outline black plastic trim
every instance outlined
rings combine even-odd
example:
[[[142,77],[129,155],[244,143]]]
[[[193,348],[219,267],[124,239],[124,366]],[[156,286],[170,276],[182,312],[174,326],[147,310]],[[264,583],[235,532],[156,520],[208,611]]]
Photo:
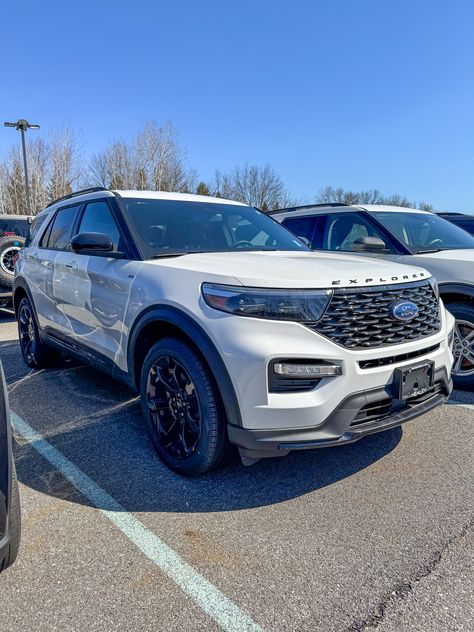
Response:
[[[136,385],[140,376],[135,376],[134,363],[135,346],[139,335],[145,326],[156,321],[164,322],[177,327],[196,345],[212,372],[223,401],[228,423],[237,426],[242,426],[240,408],[233,384],[226,367],[215,345],[201,326],[185,313],[174,307],[164,305],[162,306],[152,306],[140,314],[132,325],[129,337],[127,356],[127,364],[131,382]]]
[[[453,282],[455,283],[438,283],[438,286],[441,298],[443,298],[443,295],[452,294],[459,294],[474,298],[474,285],[459,283]]]
[[[69,354],[77,359],[90,365],[118,380],[126,384],[130,389],[135,390],[128,374],[120,369],[110,358],[86,346],[74,339],[74,340],[62,335],[48,327],[40,332],[41,338],[49,345],[60,351],[65,351]]]
[[[392,384],[367,391],[361,391],[348,396],[329,416],[324,422],[314,427],[255,430],[228,426],[229,440],[241,449],[246,455],[257,454],[258,458],[275,456],[295,450],[331,447],[355,442],[367,435],[386,430],[398,426],[431,410],[448,400],[453,387],[452,380],[448,378],[446,370],[443,366],[435,372],[435,386],[441,391],[418,405],[395,411],[393,414],[381,420],[377,420],[359,425],[351,426],[361,408],[365,405],[387,397],[394,399],[392,391],[397,386]]]
[[[0,569],[7,553],[10,537],[8,526],[8,519],[10,511],[11,495],[13,455],[12,448],[12,436],[6,384],[2,364],[0,360]]]

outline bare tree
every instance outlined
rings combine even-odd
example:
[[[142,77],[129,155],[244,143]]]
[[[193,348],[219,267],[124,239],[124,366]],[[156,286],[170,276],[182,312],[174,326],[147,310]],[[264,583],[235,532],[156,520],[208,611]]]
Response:
[[[104,151],[94,156],[91,163],[91,169],[93,177],[100,186],[109,187],[113,189],[129,189],[134,188],[135,184],[134,162],[131,149],[124,141],[115,141]]]
[[[178,133],[171,123],[165,123],[162,127],[154,121],[148,121],[142,128],[131,142],[120,140],[112,142],[106,149],[93,157],[91,168],[91,178],[95,183],[112,188],[129,188],[188,192],[194,189],[196,176],[194,171],[188,168],[186,161],[186,153],[183,147],[179,144]]]
[[[36,212],[43,208],[48,202],[47,190],[48,186],[50,149],[46,143],[42,138],[36,138],[30,142],[28,150],[28,158],[30,185],[30,195],[32,211]]]
[[[0,165],[0,214],[4,214],[8,213],[7,195],[8,177],[9,175],[7,165],[3,161]]]
[[[28,214],[25,189],[23,166],[19,149],[15,146],[10,152],[6,164],[7,171],[5,192],[6,196],[6,201],[5,205],[8,213],[19,214]]]
[[[70,126],[64,126],[54,134],[51,139],[50,154],[50,173],[48,187],[48,196],[49,200],[53,200],[68,194],[72,192],[79,181],[83,173],[83,169],[81,163],[77,137],[72,130]]]
[[[262,210],[267,211],[289,206],[293,203],[281,177],[270,164],[262,166],[245,164],[246,165],[235,167],[227,173],[216,171],[211,187],[212,195],[236,200],[258,208]]]
[[[386,196],[376,189],[363,190],[358,192],[343,189],[342,187],[334,188],[330,186],[326,186],[320,190],[316,198],[316,202],[321,203],[340,203],[349,205],[366,204],[381,204],[404,207],[422,208],[422,210],[431,210],[433,207],[429,204],[422,202],[421,203],[411,202],[405,197],[397,194]]]

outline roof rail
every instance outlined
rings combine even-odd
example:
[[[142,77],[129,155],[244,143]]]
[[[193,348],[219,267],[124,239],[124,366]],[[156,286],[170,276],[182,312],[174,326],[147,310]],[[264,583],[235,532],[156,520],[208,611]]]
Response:
[[[93,187],[89,188],[75,192],[69,194],[52,201],[45,207],[47,208],[59,202],[81,195],[89,193],[97,192],[102,191],[109,191],[109,189],[105,187]]]
[[[284,208],[273,211],[270,211],[270,214],[291,212],[306,209],[324,207],[345,207],[352,206],[351,204],[341,203],[336,203],[328,202],[326,203],[317,203],[313,204],[296,206],[292,207]]]

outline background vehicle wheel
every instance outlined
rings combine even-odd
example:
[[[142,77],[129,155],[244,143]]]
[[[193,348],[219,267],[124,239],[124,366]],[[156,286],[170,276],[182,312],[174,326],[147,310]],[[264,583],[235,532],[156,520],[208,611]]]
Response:
[[[225,417],[221,403],[208,370],[192,348],[178,339],[168,338],[158,342],[150,349],[143,366],[141,380],[141,398],[142,410],[152,442],[160,458],[172,469],[181,474],[194,476],[210,471],[223,462],[228,449],[228,443]]]
[[[14,275],[14,266],[17,254],[25,243],[25,238],[18,236],[5,236],[0,238],[0,284],[9,287],[13,287]]]
[[[11,500],[9,518],[9,527],[10,541],[7,553],[0,568],[0,572],[4,570],[14,563],[17,557],[20,545],[21,537],[21,514],[19,492],[15,466],[13,464],[12,471],[12,479]]]
[[[24,297],[20,303],[17,316],[20,345],[23,358],[26,364],[30,367],[36,369],[47,368],[53,366],[58,362],[60,354],[54,349],[48,346],[40,339],[37,325],[32,307],[28,298]]]
[[[452,373],[454,384],[456,388],[474,391],[474,307],[466,303],[451,303],[446,306],[456,319],[454,335],[453,353],[455,358]]]

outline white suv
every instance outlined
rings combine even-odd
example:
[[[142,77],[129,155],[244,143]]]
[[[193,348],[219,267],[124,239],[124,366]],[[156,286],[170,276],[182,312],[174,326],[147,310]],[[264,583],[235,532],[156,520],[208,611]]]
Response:
[[[291,450],[341,445],[409,420],[444,402],[451,392],[452,338],[454,319],[442,307],[434,280],[423,269],[339,254],[315,254],[281,225],[254,208],[222,199],[172,193],[94,190],[65,197],[44,210],[35,220],[29,246],[21,251],[16,267],[14,298],[23,357],[29,366],[37,368],[53,364],[59,351],[65,351],[112,374],[140,393],[144,417],[158,455],[177,472],[195,475],[209,470],[224,460],[229,442],[238,446],[243,462],[249,464],[262,457],[284,455]]]
[[[273,213],[275,219],[308,243],[314,250],[343,252],[369,256],[411,265],[419,265],[428,270],[437,280],[440,295],[447,308],[455,317],[456,321],[453,352],[455,361],[452,373],[455,386],[474,391],[474,236],[444,219],[430,212],[400,207],[380,205],[348,206],[341,204],[319,204],[279,210]]]

